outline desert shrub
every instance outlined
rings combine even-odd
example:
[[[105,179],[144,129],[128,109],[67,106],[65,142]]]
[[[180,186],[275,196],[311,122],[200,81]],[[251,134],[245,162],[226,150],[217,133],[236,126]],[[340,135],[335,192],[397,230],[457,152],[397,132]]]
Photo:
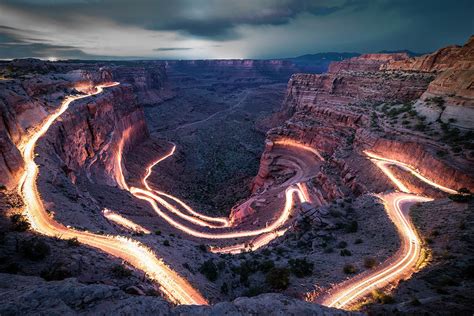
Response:
[[[266,289],[264,287],[260,286],[253,286],[248,289],[248,290],[243,293],[243,296],[249,297],[253,297],[264,293],[266,292]]]
[[[357,272],[356,267],[354,265],[350,264],[346,264],[343,268],[343,272],[347,274],[353,274]]]
[[[0,191],[5,191],[7,189],[5,185],[0,183]]]
[[[337,247],[341,249],[344,248],[348,247],[347,246],[347,242],[343,241],[342,241],[338,243]]]
[[[273,268],[275,267],[274,262],[271,260],[265,260],[259,264],[259,270],[265,273],[269,271]]]
[[[372,257],[368,257],[364,258],[364,267],[366,268],[370,268],[368,269],[375,267],[377,263],[376,259]]]
[[[112,274],[117,277],[120,278],[130,277],[132,275],[132,271],[126,267],[122,265],[118,264],[115,264],[111,269]]]
[[[70,247],[76,247],[80,245],[80,244],[77,238],[75,237],[73,238],[71,238],[67,240],[67,245]]]
[[[310,262],[308,262],[306,258],[302,259],[297,258],[299,259],[293,259],[289,260],[290,271],[296,276],[300,278],[312,275],[314,267],[314,263]]]
[[[47,244],[43,241],[37,238],[31,238],[33,239],[23,240],[21,243],[20,248],[23,255],[27,258],[31,260],[37,261],[43,259],[50,254],[50,248],[48,244]]]
[[[340,252],[340,255],[343,256],[352,256],[352,254],[350,250],[346,249],[342,249]]]
[[[225,295],[228,294],[229,290],[228,285],[225,281],[221,286],[220,288],[220,292]]]
[[[25,216],[21,214],[13,214],[10,218],[12,225],[12,229],[16,231],[22,232],[27,230],[30,228],[30,224]]]
[[[375,301],[382,304],[390,304],[394,302],[393,296],[386,294],[380,290],[375,290],[373,291],[372,292],[372,297],[374,300]]]
[[[452,201],[457,202],[464,203],[469,202],[472,198],[472,194],[469,190],[465,188],[462,188],[457,191],[460,193],[456,194],[451,194],[448,196]]]
[[[156,230],[155,233],[155,235],[159,235],[158,236],[162,234],[163,233],[159,230]]]
[[[213,282],[213,281],[217,280],[218,276],[218,271],[217,267],[214,263],[212,259],[210,259],[206,261],[200,266],[199,271],[202,274],[209,280]]]
[[[198,247],[200,251],[201,250],[203,252],[207,252],[207,248],[204,244],[200,244]]]
[[[348,224],[347,224],[346,228],[346,232],[350,233],[354,233],[358,231],[358,222],[354,220],[352,221]]]
[[[355,244],[359,244],[363,243],[363,240],[359,238],[355,240],[354,243]]]
[[[63,279],[71,277],[72,275],[71,271],[68,270],[63,264],[59,263],[58,263],[49,268],[42,271],[40,275],[42,278],[48,281],[59,280],[63,280]]]
[[[169,247],[170,246],[170,242],[168,240],[164,240],[163,245]]]
[[[266,274],[266,282],[272,289],[279,290],[284,290],[289,287],[290,282],[289,278],[290,274],[290,271],[286,268],[278,268],[276,267],[272,269]]]

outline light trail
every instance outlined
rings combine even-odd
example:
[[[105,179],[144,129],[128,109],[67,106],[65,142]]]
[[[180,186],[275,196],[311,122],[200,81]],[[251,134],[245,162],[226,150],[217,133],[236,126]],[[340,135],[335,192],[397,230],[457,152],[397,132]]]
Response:
[[[438,184],[437,184],[420,174],[416,169],[409,165],[392,159],[387,159],[366,151],[364,153],[372,160],[402,193],[395,193],[380,195],[384,203],[386,211],[398,230],[401,240],[402,245],[396,255],[382,263],[378,268],[368,273],[364,273],[349,280],[335,287],[332,292],[322,297],[319,301],[322,305],[340,308],[346,308],[357,301],[371,293],[371,291],[377,288],[382,288],[393,282],[409,277],[416,271],[416,264],[420,256],[422,247],[422,243],[411,221],[409,214],[409,207],[415,203],[432,201],[434,199],[411,194],[405,184],[394,175],[387,165],[395,165],[409,172],[420,180],[445,192],[452,193],[457,191]]]
[[[103,213],[104,217],[113,222],[134,232],[139,233],[150,234],[151,232],[147,229],[122,216],[119,214],[114,212],[109,209],[105,208],[102,213]]]
[[[254,251],[266,245],[278,237],[283,236],[287,229],[283,229],[263,234],[259,236],[253,240],[247,243],[243,243],[239,244],[222,247],[218,247],[210,246],[210,252],[217,253],[237,254],[248,251]]]
[[[303,194],[298,188],[292,187],[288,187],[285,191],[285,205],[279,217],[270,225],[264,228],[254,230],[218,233],[210,233],[198,231],[187,226],[175,220],[159,208],[156,202],[157,195],[152,192],[134,187],[131,187],[130,192],[135,196],[150,203],[155,212],[172,226],[181,231],[195,237],[210,239],[225,239],[250,237],[271,232],[276,230],[286,222],[291,214],[294,202],[293,196],[295,193],[301,202],[307,202]]]
[[[198,225],[213,228],[229,227],[230,224],[227,218],[219,217],[210,217],[195,211],[189,206],[181,200],[173,196],[161,191],[157,190],[153,190],[148,183],[148,179],[152,172],[153,167],[162,161],[170,157],[174,154],[176,149],[176,145],[174,143],[172,147],[166,154],[155,161],[148,166],[146,173],[142,181],[143,184],[147,190],[152,191],[160,195],[164,196],[173,200],[176,202],[197,218],[184,214],[172,205],[167,202],[163,199],[155,195],[154,194],[155,200],[164,206],[169,210],[180,217]],[[204,221],[220,223],[219,225],[210,224]],[[123,179],[123,174],[118,178],[122,177]]]
[[[433,199],[402,193],[394,193],[381,196],[384,200],[387,212],[394,223],[402,238],[402,245],[396,257],[388,260],[382,264],[375,270],[361,277],[356,277],[346,282],[335,288],[333,292],[321,301],[321,304],[330,307],[342,308],[347,307],[351,303],[368,295],[374,289],[383,287],[404,277],[409,277],[415,270],[416,263],[420,255],[422,243],[418,236],[414,227],[409,219],[409,206],[414,203],[431,201]]]
[[[370,158],[390,164],[396,165],[404,170],[409,172],[417,178],[431,186],[438,188],[438,189],[450,194],[455,194],[459,193],[455,190],[438,184],[429,179],[424,176],[412,166],[395,160],[381,157],[373,153],[366,151],[363,152]],[[383,170],[386,175],[392,179],[393,175],[390,171],[386,173],[386,170]],[[409,191],[404,185],[406,191],[403,190],[399,187],[403,192],[410,192]],[[396,184],[398,187],[399,185],[397,182]]]
[[[101,93],[104,88],[114,86],[119,83],[98,86],[96,92],[84,95],[67,97],[63,102],[58,110],[47,118],[20,147],[25,164],[25,170],[20,180],[18,188],[25,205],[25,213],[29,220],[32,229],[47,236],[55,236],[64,239],[76,238],[79,242],[101,250],[113,256],[121,258],[136,268],[145,272],[153,280],[157,282],[162,292],[173,302],[181,304],[196,304],[203,305],[208,304],[206,299],[184,279],[171,269],[146,246],[134,240],[118,236],[107,236],[94,234],[89,232],[79,231],[69,228],[55,221],[46,211],[37,189],[36,182],[39,170],[34,160],[34,149],[39,138],[43,136],[58,117],[67,110],[71,102],[97,94]]]
[[[310,152],[317,156],[321,161],[325,161],[325,160],[319,152],[319,151],[314,148],[296,141],[292,139],[288,138],[283,138],[273,141],[274,142],[272,143],[283,146],[288,146],[297,148],[305,150]]]

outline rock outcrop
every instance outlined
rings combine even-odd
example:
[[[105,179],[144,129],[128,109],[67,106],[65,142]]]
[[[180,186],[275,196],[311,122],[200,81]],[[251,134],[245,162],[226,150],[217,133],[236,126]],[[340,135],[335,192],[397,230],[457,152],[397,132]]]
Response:
[[[399,61],[394,61],[382,66],[382,69],[392,71],[402,71],[436,73],[436,78],[430,84],[428,88],[416,105],[417,109],[432,122],[439,120],[443,122],[451,122],[458,127],[468,129],[474,129],[474,36],[472,36],[464,46],[449,46],[441,49],[431,54]]]
[[[158,297],[128,294],[116,287],[108,285],[96,284],[87,285],[79,283],[74,279],[68,279],[60,281],[45,282],[42,278],[21,276],[6,274],[0,274],[0,288],[2,292],[9,293],[0,297],[0,315],[36,315],[40,314],[69,315],[81,314],[98,315],[135,315],[139,314],[170,315],[258,315],[266,314],[273,315],[359,315],[359,313],[347,312],[314,304],[277,294],[265,294],[251,298],[242,297],[230,302],[224,302],[211,306],[183,306],[173,307],[162,298]]]

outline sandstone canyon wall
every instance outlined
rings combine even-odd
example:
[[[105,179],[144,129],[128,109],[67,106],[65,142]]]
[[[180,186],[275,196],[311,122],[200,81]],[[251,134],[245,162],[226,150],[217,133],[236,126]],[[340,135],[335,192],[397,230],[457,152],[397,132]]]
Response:
[[[166,72],[162,64],[154,64],[147,67],[140,65],[127,67],[110,65],[103,67],[92,64],[51,63],[34,60],[12,61],[9,66],[20,78],[0,81],[0,107],[2,118],[0,122],[0,183],[10,189],[15,186],[23,169],[23,162],[18,148],[28,136],[28,131],[39,125],[47,116],[58,108],[65,96],[80,92],[88,92],[97,84],[115,81],[120,81],[120,85],[106,90],[101,94],[74,102],[53,127],[53,132],[48,134],[48,141],[53,142],[56,152],[64,164],[63,168],[74,181],[77,174],[84,173],[93,181],[114,185],[115,181],[113,175],[117,170],[116,153],[120,150],[128,150],[132,145],[148,136],[142,105],[159,103],[170,94],[166,89]]]
[[[459,157],[454,159],[440,158],[436,154],[444,145],[421,133],[395,128],[385,122],[375,107],[380,104],[407,104],[421,100],[436,89],[445,98],[463,98],[464,103],[455,105],[469,108],[472,101],[472,63],[465,60],[474,57],[471,51],[472,39],[464,47],[448,48],[449,53],[440,50],[445,58],[435,58],[431,55],[411,59],[405,54],[367,54],[331,64],[328,73],[319,75],[309,74],[294,74],[288,83],[287,94],[281,112],[287,121],[279,127],[273,129],[268,132],[267,138],[270,143],[278,138],[291,138],[320,150],[328,159],[328,166],[333,166],[335,171],[342,180],[341,184],[357,193],[364,192],[367,178],[363,173],[370,173],[370,165],[346,151],[341,153],[344,148],[352,148],[361,158],[363,150],[370,150],[413,166],[426,176],[448,187],[458,189],[465,187],[474,190],[473,162]],[[254,181],[254,190],[258,190],[267,181],[275,176],[272,172],[271,146],[267,146],[262,156],[260,170]],[[330,177],[319,177],[321,187],[328,186],[328,181],[334,183],[339,180]],[[387,188],[373,180],[369,185],[373,186],[370,190],[382,190]],[[457,120],[460,124],[474,118],[472,112],[463,112],[466,118]],[[451,71],[462,72],[454,75]],[[455,64],[458,69],[452,70]],[[362,172],[362,164],[366,170]],[[373,179],[381,176],[374,175]]]

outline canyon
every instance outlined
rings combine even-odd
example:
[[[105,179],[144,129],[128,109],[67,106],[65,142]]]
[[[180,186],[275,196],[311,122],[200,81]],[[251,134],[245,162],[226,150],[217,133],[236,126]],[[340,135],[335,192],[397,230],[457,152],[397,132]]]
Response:
[[[0,183],[1,234],[0,290],[17,292],[14,300],[3,295],[0,314],[31,313],[37,306],[22,301],[40,300],[35,288],[42,289],[43,311],[99,313],[155,311],[162,314],[249,314],[258,311],[304,314],[346,314],[341,308],[380,313],[421,312],[430,304],[438,306],[462,295],[450,308],[463,313],[474,308],[463,293],[472,293],[472,257],[467,244],[471,238],[473,201],[452,201],[453,196],[469,196],[474,190],[474,84],[474,41],[472,36],[464,46],[451,46],[423,56],[411,57],[404,53],[345,55],[330,64],[300,65],[291,60],[231,60],[92,62],[21,60],[0,63],[0,111]],[[39,169],[36,185],[46,212],[65,227],[96,236],[124,236],[140,243],[213,306],[171,306],[166,300],[178,303],[157,280],[122,257],[110,256],[86,242],[51,236],[37,236],[34,230],[14,231],[9,220],[24,212],[26,201],[19,185],[27,169],[22,153],[32,136],[70,95],[86,96],[71,103],[37,142],[34,160]],[[326,296],[356,274],[367,275],[390,264],[406,246],[395,221],[385,213],[387,191],[403,190],[430,198],[410,205],[420,239],[419,263],[403,275],[380,287],[393,295],[394,302],[385,304],[373,294],[328,307]],[[28,243],[45,244],[51,255],[42,258],[24,259]],[[271,271],[289,274],[286,287],[271,286]],[[103,214],[114,211],[134,225],[125,226]],[[367,153],[387,160],[386,169],[380,168]],[[437,283],[432,280],[436,272],[453,282]],[[96,86],[114,83],[118,83],[93,96]],[[207,220],[218,217],[225,224],[212,228]],[[456,255],[446,255],[450,239],[455,243]],[[191,213],[205,221],[186,221]],[[170,210],[183,207],[187,217]],[[311,68],[317,73],[298,73]],[[463,273],[471,277],[462,281]],[[450,230],[442,221],[449,221]]]

